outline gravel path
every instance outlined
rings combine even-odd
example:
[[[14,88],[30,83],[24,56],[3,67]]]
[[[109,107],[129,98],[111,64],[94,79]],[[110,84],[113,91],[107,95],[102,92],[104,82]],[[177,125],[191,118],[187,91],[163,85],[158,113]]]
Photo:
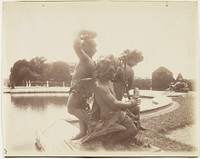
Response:
[[[170,133],[173,129],[174,130],[195,124],[196,120],[194,113],[195,113],[195,99],[192,97],[180,97],[176,98],[173,98],[174,101],[178,102],[180,106],[175,110],[167,113],[152,117],[143,119],[141,121],[142,125],[146,127],[150,131],[140,132],[137,136],[143,141],[160,148],[165,151],[171,151],[175,152],[180,151],[196,151],[196,148],[188,143],[189,144],[184,144],[180,142],[167,138],[166,135]]]

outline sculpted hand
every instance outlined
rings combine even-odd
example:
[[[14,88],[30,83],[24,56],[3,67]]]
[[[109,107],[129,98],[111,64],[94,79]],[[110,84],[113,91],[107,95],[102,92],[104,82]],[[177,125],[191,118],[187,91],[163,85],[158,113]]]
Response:
[[[87,30],[81,30],[79,33],[80,38],[81,36],[81,40],[87,40],[94,39],[97,35],[97,33],[93,31]]]
[[[132,107],[137,105],[137,103],[136,99],[132,99],[130,100],[131,106]]]
[[[137,98],[136,101],[137,105],[140,105],[141,103],[141,98]]]
[[[83,30],[82,30],[78,33],[77,37],[81,39],[82,41],[82,37],[85,31]]]
[[[141,99],[139,98],[135,99],[132,99],[130,100],[131,104],[131,106],[134,106],[142,104],[141,103]]]

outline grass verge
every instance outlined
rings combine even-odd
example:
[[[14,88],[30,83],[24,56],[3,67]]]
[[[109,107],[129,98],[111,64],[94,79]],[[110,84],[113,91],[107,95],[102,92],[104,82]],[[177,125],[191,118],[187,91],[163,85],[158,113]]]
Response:
[[[137,136],[139,138],[144,142],[149,144],[160,148],[165,151],[171,151],[175,152],[180,151],[195,151],[196,149],[195,147],[178,142],[170,139],[164,136],[172,130],[176,130],[176,129],[195,124],[195,108],[196,106],[194,97],[190,97],[186,96],[188,97],[180,97],[172,98],[172,99],[180,104],[180,107],[174,111],[168,113],[153,117],[141,120],[141,124],[149,130],[148,130],[144,132],[140,132]]]

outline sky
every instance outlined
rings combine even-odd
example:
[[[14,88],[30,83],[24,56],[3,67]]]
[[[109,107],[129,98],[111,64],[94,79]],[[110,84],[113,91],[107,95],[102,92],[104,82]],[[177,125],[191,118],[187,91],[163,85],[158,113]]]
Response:
[[[132,50],[136,49],[143,52],[144,60],[134,68],[135,76],[145,78],[151,78],[151,73],[161,66],[165,67],[173,72],[175,79],[180,72],[184,78],[191,79],[197,78],[197,64],[198,60],[197,51],[198,47],[197,30],[197,2],[115,2],[81,2],[3,2],[3,78],[8,78],[10,73],[10,69],[17,60],[25,59],[29,60],[37,56],[45,56],[48,62],[61,61],[70,62],[78,62],[78,58],[73,49],[73,41],[79,31],[83,29],[95,31],[98,35],[95,39],[97,46],[97,52],[94,57],[96,61],[100,55],[111,54],[118,55],[127,49]]]

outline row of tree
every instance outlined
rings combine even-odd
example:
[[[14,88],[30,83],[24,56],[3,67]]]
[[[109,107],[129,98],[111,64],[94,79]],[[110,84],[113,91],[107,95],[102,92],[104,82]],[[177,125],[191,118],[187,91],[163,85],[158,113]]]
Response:
[[[24,85],[25,81],[48,81],[46,80],[70,83],[73,70],[74,70],[75,64],[70,64],[62,61],[58,61],[50,63],[47,63],[47,62],[46,58],[42,57],[35,57],[29,61],[25,60],[26,59],[16,61],[10,71],[11,71],[10,77],[9,77],[11,86],[12,85],[20,86]]]
[[[12,86],[21,86],[25,85],[26,81],[31,81],[37,85],[39,81],[39,83],[43,83],[43,85],[48,81],[51,86],[54,86],[54,83],[60,82],[60,85],[69,85],[71,81],[72,75],[73,70],[74,72],[75,64],[70,64],[66,62],[60,61],[49,63],[48,64],[46,58],[42,57],[35,57],[29,61],[25,60],[26,59],[16,61],[11,69],[10,80],[11,87]],[[170,84],[175,82],[179,80],[177,79],[183,78],[181,74],[178,75],[176,79],[174,79],[173,74],[171,71],[164,67],[160,67],[152,73],[152,79],[135,79],[134,82],[135,87],[146,90],[152,89],[153,90],[163,90],[161,91],[168,89],[169,87],[172,88]],[[188,79],[187,83],[188,87],[188,90],[194,90],[194,82],[190,80],[190,82]]]

